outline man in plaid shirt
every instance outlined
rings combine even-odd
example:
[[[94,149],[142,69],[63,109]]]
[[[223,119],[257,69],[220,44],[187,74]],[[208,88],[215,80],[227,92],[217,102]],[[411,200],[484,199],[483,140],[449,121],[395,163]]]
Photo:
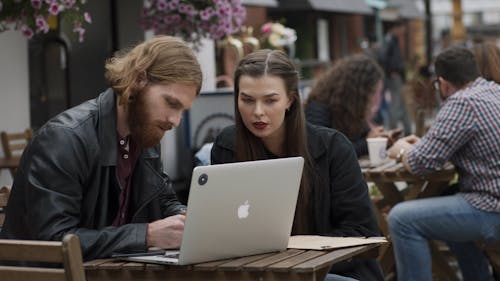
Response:
[[[465,48],[453,47],[438,55],[435,66],[440,93],[445,102],[428,133],[421,139],[415,136],[405,137],[395,143],[388,151],[390,157],[402,162],[409,171],[417,175],[423,175],[439,168],[447,161],[451,161],[455,166],[459,174],[459,192],[453,195],[409,201],[398,204],[390,211],[388,223],[395,253],[399,280],[432,280],[431,257],[427,243],[427,239],[447,241],[455,250],[465,280],[494,280],[489,272],[486,258],[475,245],[474,241],[496,242],[500,241],[500,85],[481,78],[473,54]]]

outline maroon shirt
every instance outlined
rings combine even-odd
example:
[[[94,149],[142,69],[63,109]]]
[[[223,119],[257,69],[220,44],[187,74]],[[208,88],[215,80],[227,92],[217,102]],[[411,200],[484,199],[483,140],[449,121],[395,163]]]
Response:
[[[113,221],[112,226],[120,226],[130,222],[130,215],[129,208],[130,204],[131,182],[134,169],[140,154],[140,149],[130,137],[130,135],[124,138],[118,134],[118,139],[117,168],[116,172],[120,187],[121,190],[119,196],[119,204],[117,214]]]

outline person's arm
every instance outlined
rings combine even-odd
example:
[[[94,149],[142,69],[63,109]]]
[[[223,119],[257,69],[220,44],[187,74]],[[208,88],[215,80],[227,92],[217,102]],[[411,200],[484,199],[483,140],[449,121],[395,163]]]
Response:
[[[473,108],[469,101],[462,97],[457,98],[452,96],[445,104],[440,111],[428,133],[424,136],[420,142],[416,142],[412,148],[405,151],[402,156],[402,160],[408,170],[412,173],[418,175],[424,175],[434,171],[442,166],[465,144],[476,135],[475,113]]]
[[[235,161],[235,156],[233,151],[227,145],[234,142],[234,138],[235,130],[234,126],[231,126],[224,129],[216,138],[212,147],[211,152],[211,164],[219,164],[230,163]]]
[[[360,157],[368,154],[368,147],[366,138],[362,137],[359,138],[351,140],[353,147],[358,158]]]
[[[26,211],[26,223],[31,231],[30,238],[42,240],[61,240],[65,234],[72,233],[79,237],[83,256],[85,260],[110,256],[114,252],[138,252],[147,250],[146,237],[148,224],[144,223],[127,224],[119,227],[109,226],[95,229],[84,226],[95,224],[91,222],[85,222],[80,219],[89,213],[96,213],[95,220],[103,220],[99,210],[89,210],[83,203],[83,199],[90,190],[86,186],[92,181],[92,177],[100,177],[105,180],[107,175],[101,175],[102,171],[99,162],[94,161],[97,151],[93,151],[91,144],[86,143],[84,138],[79,136],[67,128],[53,128],[42,129],[34,140],[26,157],[30,157],[28,165],[23,166],[26,177],[25,188],[26,195],[24,199],[29,207]],[[97,205],[105,211],[107,207],[108,200]],[[101,194],[98,199],[107,198],[105,194]],[[104,186],[110,182],[103,182]]]
[[[336,134],[333,142],[329,145],[330,169],[330,177],[331,181],[329,187],[331,190],[331,211],[332,222],[334,229],[330,236],[376,236],[380,235],[379,230],[370,199],[367,186],[362,174],[354,151],[347,138],[340,134]]]

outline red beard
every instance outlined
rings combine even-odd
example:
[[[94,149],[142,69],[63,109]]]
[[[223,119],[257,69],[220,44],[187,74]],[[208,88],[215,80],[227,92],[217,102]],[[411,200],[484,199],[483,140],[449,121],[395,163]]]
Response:
[[[128,104],[129,108],[128,117],[128,122],[130,130],[131,137],[139,146],[143,148],[147,148],[155,146],[159,144],[165,132],[159,128],[151,118],[147,107],[145,103],[145,92],[140,92],[135,95],[135,99]]]

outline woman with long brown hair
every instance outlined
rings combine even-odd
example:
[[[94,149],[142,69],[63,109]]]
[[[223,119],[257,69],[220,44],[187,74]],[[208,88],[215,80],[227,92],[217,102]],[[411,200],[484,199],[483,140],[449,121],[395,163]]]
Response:
[[[383,126],[379,126],[370,128],[367,121],[372,114],[372,110],[375,100],[376,95],[382,91],[383,86],[384,72],[377,62],[365,55],[355,55],[337,61],[330,70],[325,73],[316,83],[308,97],[305,107],[306,118],[309,123],[336,129],[346,135],[351,141],[358,156],[368,155],[368,150],[366,138],[383,136],[389,138],[389,144],[392,144],[392,138],[397,134],[402,132],[397,130],[385,132]]]
[[[211,154],[211,163],[215,164],[297,156],[302,156],[305,160],[305,164],[293,226],[291,234],[308,234],[332,236],[370,236],[379,235],[378,227],[370,201],[366,184],[362,176],[354,150],[348,140],[337,131],[332,129],[306,124],[298,90],[299,74],[291,61],[283,51],[260,50],[246,56],[240,62],[235,72],[234,82],[235,92],[235,126],[226,127],[216,139]],[[342,263],[332,269],[328,280],[383,280],[382,274],[375,259]]]

